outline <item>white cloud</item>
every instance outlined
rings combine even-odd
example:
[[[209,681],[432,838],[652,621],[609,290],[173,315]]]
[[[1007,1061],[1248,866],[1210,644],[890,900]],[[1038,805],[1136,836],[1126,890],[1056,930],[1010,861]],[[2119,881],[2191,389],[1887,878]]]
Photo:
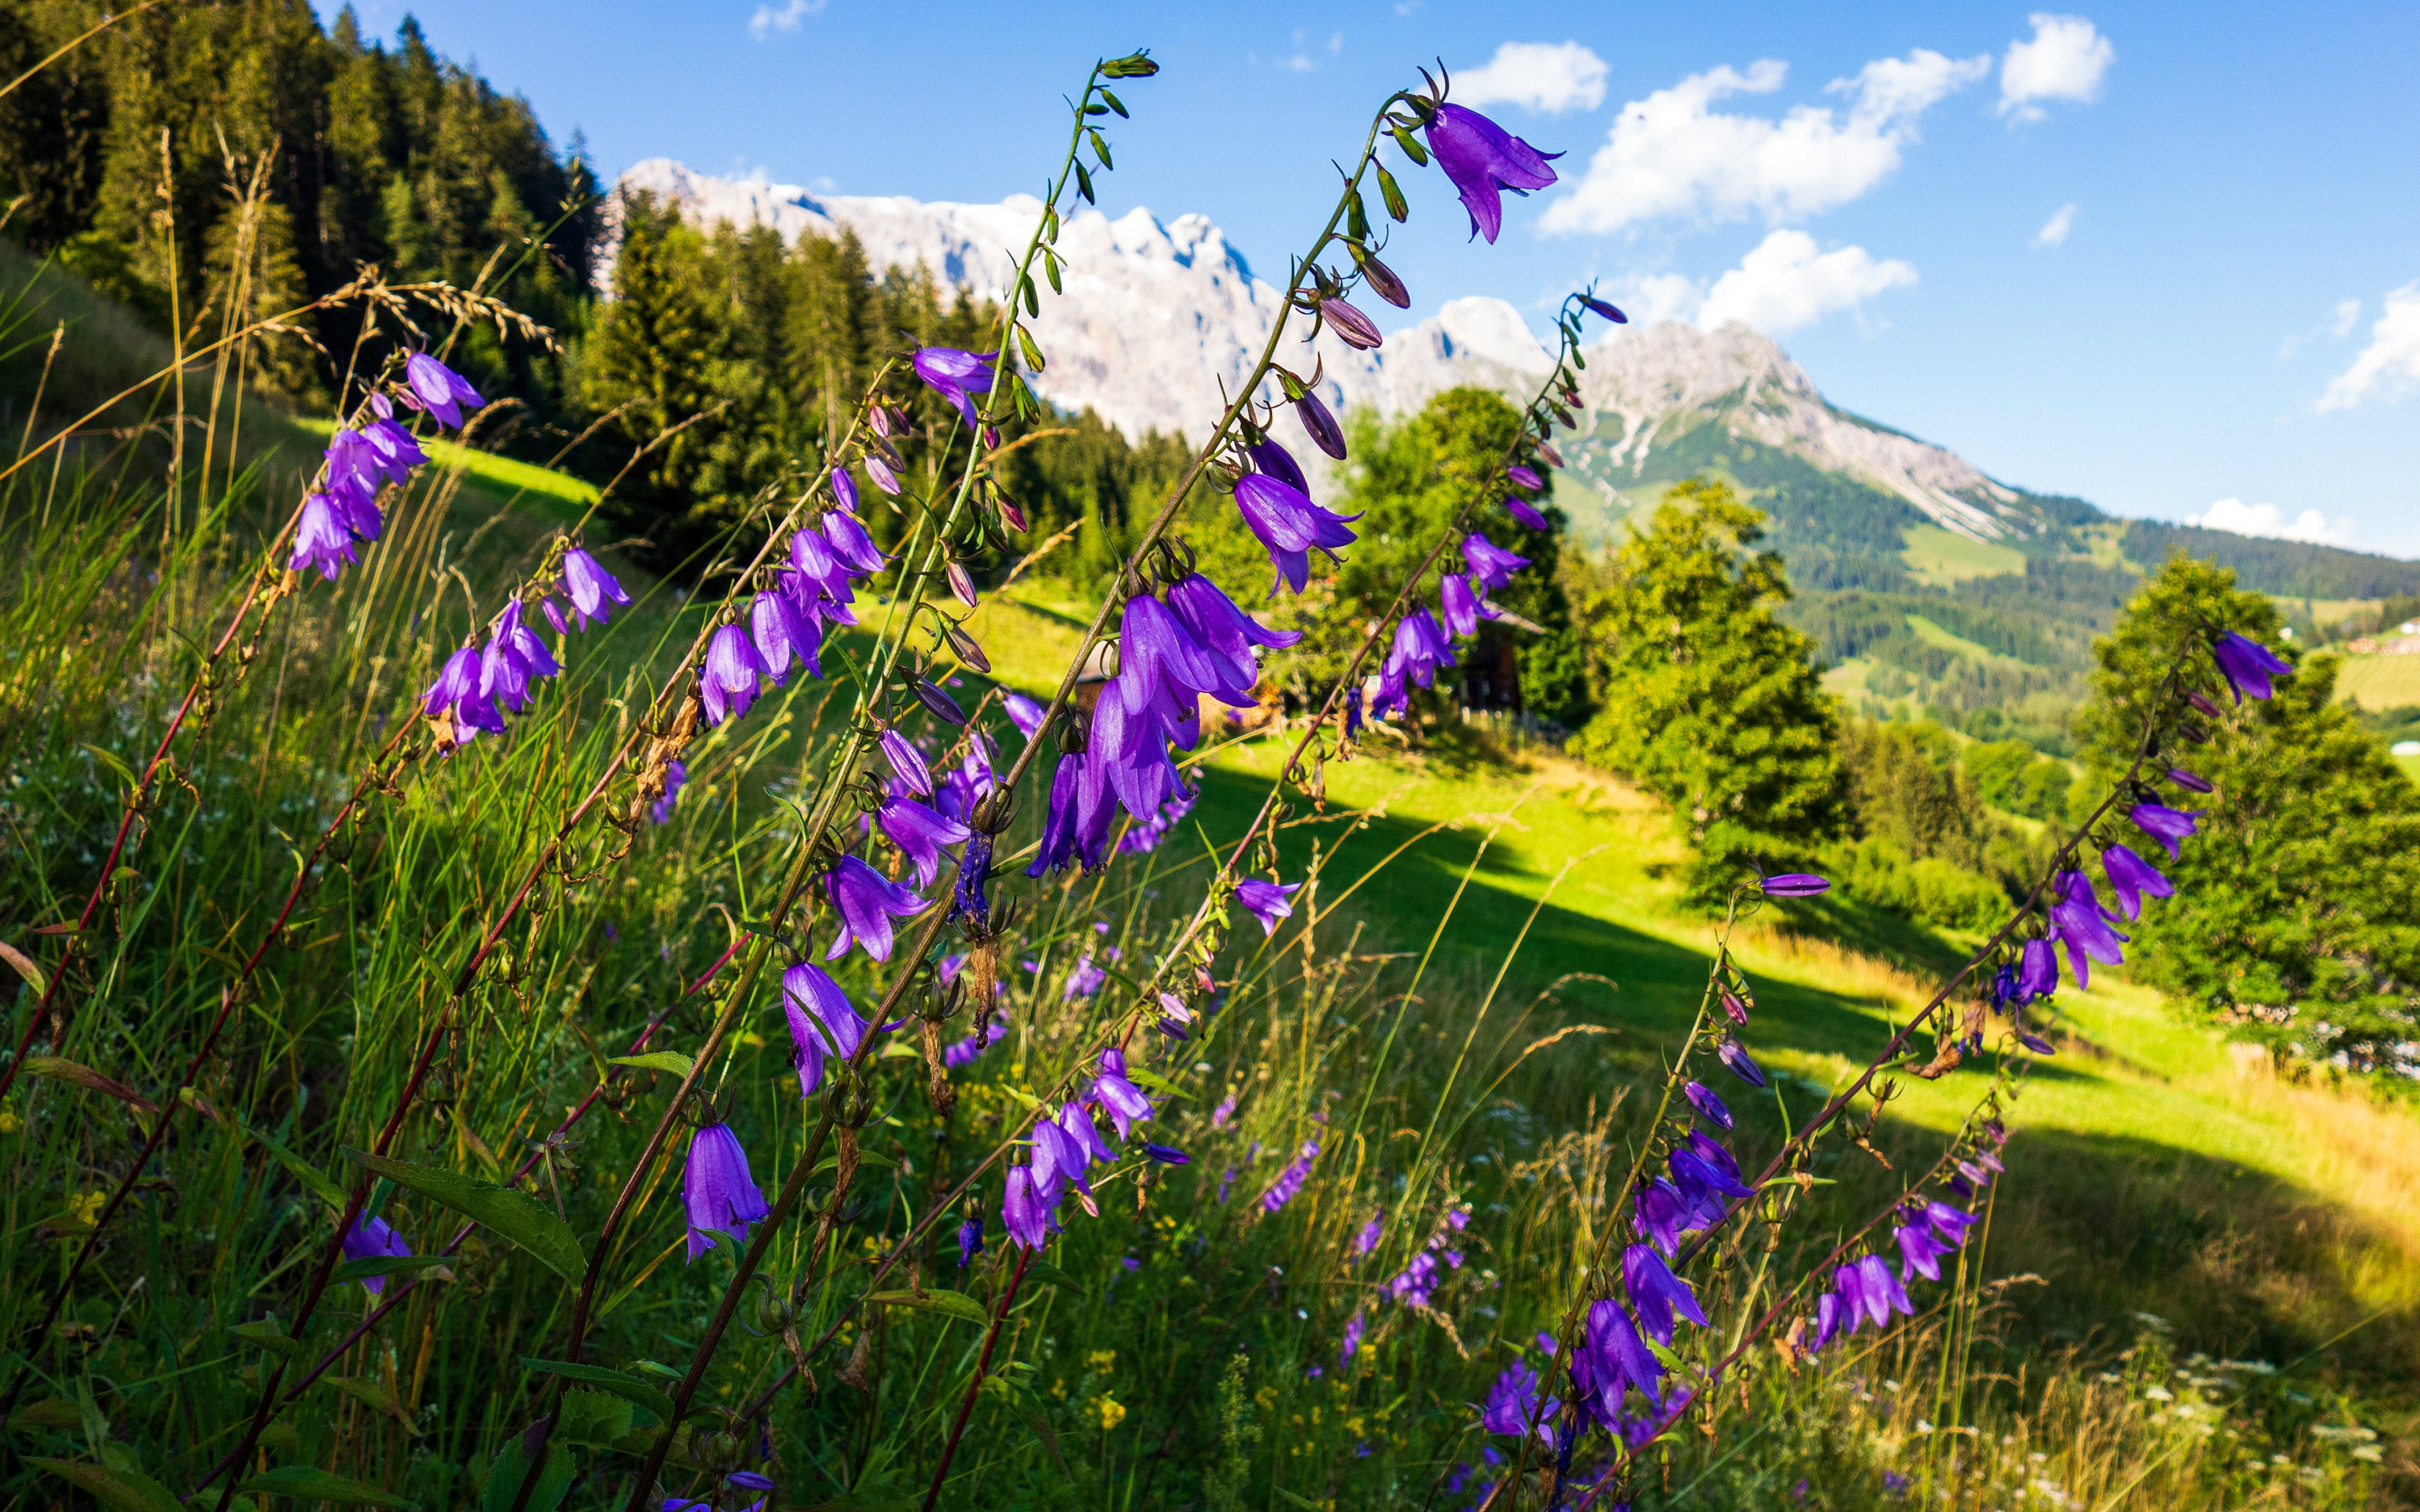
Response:
[[[2335,316],[2332,328],[2334,334],[2339,337],[2350,335],[2358,320],[2363,301],[2358,299],[2350,299],[2338,302],[2335,310]]]
[[[1470,106],[1502,102],[1518,104],[1544,114],[1594,109],[1604,102],[1609,65],[1590,49],[1573,40],[1557,44],[1506,41],[1486,65],[1453,76],[1452,100]]]
[[[2062,245],[2070,235],[2078,208],[2073,203],[2068,203],[2054,213],[2033,239],[2033,245],[2039,248],[2053,248]]]
[[[2203,515],[2186,517],[2186,524],[2247,535],[2279,538],[2316,544],[2347,545],[2350,540],[2351,520],[2342,517],[2332,524],[2316,509],[2305,509],[2289,521],[2278,505],[2268,502],[2247,503],[2236,498],[2216,500]]]
[[[2036,31],[2032,39],[2011,42],[2002,61],[1999,114],[2024,121],[2040,120],[2046,115],[2034,101],[2048,100],[2092,101],[2115,55],[2114,47],[2086,18],[2038,12],[2028,17]]]
[[[1822,253],[1812,236],[1792,228],[1771,232],[1741,263],[1715,281],[1697,313],[1696,324],[1710,331],[1734,319],[1768,333],[1777,333],[1814,323],[1829,314],[1859,307],[1864,301],[1889,289],[1916,284],[1918,274],[1910,264],[1897,259],[1876,260],[1864,248],[1851,245]]]
[[[1991,71],[1989,57],[1958,60],[1920,48],[1904,58],[1870,61],[1855,77],[1835,81],[1826,91],[1851,96],[1845,114],[1809,104],[1793,107],[1779,120],[1714,113],[1712,104],[1734,94],[1770,94],[1783,85],[1788,65],[1761,59],[1743,72],[1724,65],[1628,104],[1572,189],[1549,206],[1542,224],[1551,233],[1613,232],[1661,217],[1686,216],[1715,222],[1760,214],[1772,223],[1802,218],[1846,204],[1870,191],[1898,167],[1903,147],[1916,140],[1916,120],[1931,104]]]
[[[2383,313],[2372,327],[2369,343],[2345,371],[2333,379],[2314,407],[2320,412],[2354,408],[2374,398],[2389,400],[2400,398],[2420,381],[2420,280],[2386,294]],[[2339,319],[2343,318],[2344,305],[2338,305]]]
[[[776,30],[787,32],[799,30],[804,17],[823,9],[827,0],[786,0],[778,11],[770,3],[761,4],[747,24],[752,36],[762,41]]]

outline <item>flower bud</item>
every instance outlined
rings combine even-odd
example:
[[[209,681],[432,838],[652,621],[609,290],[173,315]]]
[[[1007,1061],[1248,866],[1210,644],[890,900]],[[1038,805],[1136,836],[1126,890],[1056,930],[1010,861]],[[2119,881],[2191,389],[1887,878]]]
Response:
[[[954,559],[947,563],[946,576],[953,594],[970,609],[977,607],[979,600],[970,576],[961,563]]]
[[[1368,253],[1357,242],[1351,245],[1352,253],[1367,285],[1380,298],[1397,308],[1408,308],[1410,302],[1407,288],[1397,275],[1375,256]]]
[[[963,726],[968,721],[965,714],[949,695],[930,681],[920,676],[914,679],[912,686],[913,692],[921,703],[937,717],[954,726]]]

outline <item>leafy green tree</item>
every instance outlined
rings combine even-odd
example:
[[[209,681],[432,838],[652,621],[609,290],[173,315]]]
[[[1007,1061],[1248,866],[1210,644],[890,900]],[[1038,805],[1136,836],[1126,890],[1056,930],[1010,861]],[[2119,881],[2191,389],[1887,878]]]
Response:
[[[2213,795],[2189,803],[2171,787],[2165,802],[2204,810],[2200,833],[2184,841],[2179,860],[2151,854],[2178,888],[2176,897],[2150,903],[2132,931],[2140,975],[2188,1008],[2282,1050],[2355,1070],[2420,1069],[2414,1008],[2420,1008],[2420,794],[2354,712],[2335,700],[2335,658],[2313,656],[2266,701],[2237,704],[2223,693],[2208,744],[2164,754],[2215,784]],[[2275,610],[2266,596],[2236,590],[2234,571],[2177,554],[2147,580],[2112,635],[2099,646],[2094,698],[2077,719],[2086,762],[2104,781],[2133,756],[2139,714],[2177,648],[2213,629],[2237,629],[2298,660],[2297,650],[2274,638]],[[2125,842],[2150,850],[2130,832]]]
[[[1699,853],[1691,883],[1700,898],[1717,897],[1752,866],[1779,871],[1811,861],[1816,846],[1840,834],[1849,812],[1834,704],[1822,688],[1811,640],[1775,617],[1791,593],[1781,560],[1772,552],[1745,552],[1762,536],[1761,517],[1719,482],[1697,478],[1672,487],[1648,524],[1614,553],[1606,586],[1592,595],[1584,614],[1597,663],[1601,711],[1582,732],[1578,748],[1586,758],[1631,777],[1670,803]]]

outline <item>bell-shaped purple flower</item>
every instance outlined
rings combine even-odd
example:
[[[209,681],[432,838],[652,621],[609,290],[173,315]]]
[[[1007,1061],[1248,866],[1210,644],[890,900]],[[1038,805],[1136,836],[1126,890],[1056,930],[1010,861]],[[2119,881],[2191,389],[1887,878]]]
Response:
[[[2181,841],[2195,834],[2202,810],[2181,810],[2156,803],[2141,803],[2130,810],[2129,816],[2135,825],[2164,847],[2173,861],[2180,857]]]
[[[1210,660],[1218,679],[1214,687],[1202,689],[1239,706],[1249,702],[1250,691],[1260,677],[1254,648],[1285,649],[1300,641],[1301,632],[1272,630],[1257,623],[1209,579],[1196,572],[1171,586],[1166,593],[1167,609]]]
[[[701,676],[701,695],[708,724],[719,724],[730,717],[744,716],[759,694],[759,676],[768,671],[745,629],[736,624],[719,627],[710,641]]]
[[[385,414],[362,428],[360,433],[384,480],[399,485],[408,482],[411,470],[427,462],[427,455],[411,433]],[[385,405],[384,395],[376,395],[373,406]]]
[[[437,359],[425,353],[412,353],[406,362],[406,378],[410,399],[448,428],[458,428],[462,423],[459,408],[476,409],[486,402],[471,384]]]
[[[1707,1320],[1689,1285],[1674,1274],[1655,1249],[1646,1244],[1632,1244],[1625,1249],[1622,1261],[1623,1281],[1640,1326],[1658,1342],[1668,1346],[1672,1342],[1675,1317],[1707,1327]]]
[[[1512,574],[1529,563],[1529,559],[1496,547],[1482,533],[1473,532],[1463,541],[1463,551],[1473,579],[1490,592],[1501,591],[1509,585]]]
[[[1075,1102],[1063,1105],[1056,1121],[1084,1154],[1087,1161],[1109,1162],[1116,1160],[1116,1152],[1101,1136],[1085,1102]]]
[[[894,728],[883,732],[878,742],[882,754],[897,779],[908,790],[921,795],[930,795],[934,788],[933,779],[924,758],[904,733]]]
[[[1590,295],[1580,295],[1580,301],[1587,309],[1615,323],[1628,324],[1628,316],[1617,307],[1608,302]]]
[[[1031,740],[1041,729],[1047,711],[1044,705],[1016,691],[1003,694],[1002,706],[1011,721],[1025,738]]]
[[[1500,192],[1523,193],[1554,185],[1558,177],[1547,163],[1560,154],[1544,155],[1479,113],[1450,102],[1437,107],[1426,131],[1430,148],[1467,210],[1474,237],[1482,235],[1492,245],[1501,227]]]
[[[1039,1250],[1047,1242],[1047,1210],[1035,1191],[1032,1171],[1024,1165],[1011,1168],[1007,1178],[1002,1211],[1003,1226],[1012,1240],[1029,1249]]]
[[[751,1175],[744,1150],[729,1124],[719,1122],[699,1127],[693,1134],[684,1172],[683,1199],[686,1211],[688,1257],[691,1261],[718,1243],[704,1230],[717,1230],[744,1245],[750,1226],[769,1216],[769,1209]]]
[[[381,1257],[409,1257],[413,1254],[397,1231],[382,1218],[363,1216],[357,1218],[342,1242],[343,1253],[347,1260],[359,1260]],[[383,1274],[363,1277],[362,1285],[373,1298],[381,1294],[386,1278]]]
[[[854,576],[868,576],[882,571],[886,561],[860,520],[852,514],[835,511],[825,514],[821,532],[843,566]]]
[[[827,973],[812,963],[800,962],[785,969],[782,980],[784,1011],[798,1056],[803,1095],[812,1092],[819,1076],[825,1045],[843,1057],[854,1057],[870,1027],[851,1004],[845,992]],[[810,1078],[807,1066],[812,1059],[816,1074]]]
[[[1308,579],[1308,553],[1314,548],[1333,557],[1335,550],[1357,539],[1346,526],[1359,516],[1339,516],[1311,501],[1303,491],[1262,471],[1238,477],[1233,497],[1244,521],[1267,550],[1280,578],[1295,593],[1301,592]]]
[[[931,886],[937,874],[942,849],[967,841],[972,833],[966,825],[942,817],[925,805],[908,797],[894,797],[880,810],[876,822],[886,837],[906,855],[913,866],[918,888]]]
[[[1457,666],[1450,641],[1435,616],[1425,607],[1406,615],[1397,625],[1381,675],[1398,680],[1407,677],[1424,687],[1433,686],[1434,674],[1437,669]]]
[[[1584,1347],[1589,1352],[1595,1385],[1607,1414],[1618,1413],[1625,1386],[1638,1391],[1652,1411],[1660,1414],[1665,1407],[1659,1391],[1664,1370],[1626,1312],[1610,1298],[1592,1303],[1588,1316]]]
[[[2239,705],[2245,694],[2263,701],[2273,696],[2272,678],[2292,675],[2293,668],[2259,642],[2235,632],[2225,633],[2211,644],[2213,658],[2234,690]]]
[[[2214,793],[2214,785],[2208,780],[2187,770],[2177,768],[2169,768],[2166,773],[2167,779],[2190,791],[2201,794]]]
[[[1787,897],[1800,897],[1819,895],[1828,890],[1830,886],[1828,879],[1809,873],[1781,873],[1761,878],[1761,889],[1767,896]]]
[[[765,670],[777,687],[784,684],[793,656],[799,658],[810,677],[819,677],[820,632],[812,617],[801,613],[792,597],[775,590],[756,594],[752,605],[751,625],[752,642]]]
[[[2109,928],[2108,918],[2088,878],[2078,870],[2059,873],[2055,882],[2059,901],[2048,910],[2055,929],[2068,949],[2071,966],[2079,990],[2088,987],[2089,962],[2115,964],[2123,961],[2122,945],[2130,939]]]
[[[352,532],[341,515],[337,502],[325,492],[308,495],[296,528],[294,549],[287,565],[289,572],[317,568],[328,581],[336,579],[343,564],[355,563]]]
[[[1150,1119],[1155,1110],[1148,1097],[1127,1077],[1125,1053],[1113,1047],[1101,1052],[1096,1076],[1088,1093],[1088,1099],[1108,1112],[1122,1140],[1130,1136],[1133,1124]]]
[[[2016,980],[2017,1002],[2029,1002],[2047,997],[2057,990],[2058,969],[2055,943],[2049,938],[2028,940],[2022,949]]]
[[[1272,438],[1249,446],[1246,451],[1258,471],[1307,495],[1310,486],[1307,476],[1289,453]]]
[[[1297,417],[1315,446],[1332,458],[1342,461],[1347,455],[1345,438],[1333,415],[1315,393],[1307,392],[1294,403]]]
[[[1856,1261],[1867,1315],[1878,1328],[1886,1327],[1893,1310],[1904,1316],[1913,1316],[1913,1307],[1901,1283],[1881,1255],[1869,1255]]]
[[[1162,695],[1180,708],[1197,694],[1212,692],[1225,686],[1223,658],[1214,658],[1194,639],[1170,608],[1146,593],[1130,598],[1122,612],[1119,649],[1121,671],[1115,687],[1130,716],[1142,714]]]
[[[1634,1197],[1634,1226],[1637,1232],[1669,1255],[1676,1251],[1681,1234],[1696,1225],[1689,1223],[1690,1213],[1678,1189],[1661,1177],[1639,1185]]]
[[[957,1229],[957,1238],[961,1255],[959,1268],[963,1270],[971,1263],[974,1257],[984,1252],[984,1225],[980,1214],[968,1217]]]
[[[1541,1406],[1537,1372],[1524,1362],[1516,1360],[1495,1381],[1481,1413],[1481,1426],[1490,1434],[1520,1436],[1530,1433],[1534,1420],[1537,1431],[1551,1442],[1552,1428],[1548,1414]]]
[[[1533,470],[1522,464],[1512,464],[1505,469],[1505,476],[1515,486],[1527,492],[1535,493],[1544,489],[1545,486],[1544,479]]]
[[[1455,639],[1468,639],[1476,635],[1480,621],[1499,618],[1500,612],[1481,594],[1473,590],[1469,579],[1466,575],[1450,574],[1441,579],[1439,612],[1448,632]]]
[[[565,589],[571,601],[580,624],[605,623],[611,615],[606,604],[627,605],[632,601],[615,579],[583,549],[574,548],[566,552],[562,562]]]
[[[976,354],[959,349],[935,347],[919,349],[911,362],[915,371],[927,387],[954,407],[970,427],[978,424],[970,394],[989,392],[996,378],[996,356]]]
[[[1529,503],[1515,496],[1508,494],[1500,501],[1507,511],[1521,525],[1534,532],[1546,532],[1552,530],[1552,523],[1545,516]]]
[[[840,509],[853,515],[859,507],[859,495],[854,480],[845,468],[835,468],[830,471],[830,481],[833,498]]]
[[[913,918],[926,907],[925,900],[882,876],[864,861],[854,856],[844,856],[828,875],[828,892],[842,918],[842,928],[823,959],[833,960],[845,954],[853,944],[862,948],[875,961],[887,961],[893,946],[892,918]]]
[[[1291,898],[1304,884],[1288,885],[1251,878],[1237,885],[1235,891],[1236,901],[1263,924],[1265,937],[1272,937],[1280,921],[1292,915]]]
[[[2102,854],[2103,868],[2123,914],[2130,919],[2139,918],[2143,895],[2164,898],[2174,895],[2175,887],[2164,875],[2128,846],[2113,844]]]

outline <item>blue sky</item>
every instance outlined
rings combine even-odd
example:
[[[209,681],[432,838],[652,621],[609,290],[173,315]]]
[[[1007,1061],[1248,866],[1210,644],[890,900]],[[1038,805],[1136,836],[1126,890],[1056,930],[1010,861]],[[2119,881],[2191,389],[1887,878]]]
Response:
[[[1333,193],[1328,160],[1351,151],[1376,100],[1438,56],[1504,125],[1560,159],[1564,183],[1511,206],[1498,244],[1466,242],[1466,222],[1434,171],[1406,176],[1415,213],[1388,254],[1422,314],[1459,295],[1494,294],[1534,313],[1590,276],[1638,310],[1708,321],[1736,315],[1773,331],[1835,403],[1956,450],[1998,478],[2131,515],[2195,518],[2420,557],[2420,98],[2407,73],[2420,48],[2420,7],[2086,6],[2071,13],[1980,5],[1590,7],[1402,0],[1349,4],[942,6],[865,0],[692,0],[677,8],[611,0],[431,0],[411,6],[437,49],[529,98],[560,143],[578,130],[607,176],[651,155],[843,193],[986,201],[1035,188],[1064,130],[1061,98],[1096,54],[1149,45],[1165,71],[1127,88],[1102,208],[1209,214],[1263,270],[1280,272]],[[365,28],[390,34],[407,8],[379,0],[359,7]]]

